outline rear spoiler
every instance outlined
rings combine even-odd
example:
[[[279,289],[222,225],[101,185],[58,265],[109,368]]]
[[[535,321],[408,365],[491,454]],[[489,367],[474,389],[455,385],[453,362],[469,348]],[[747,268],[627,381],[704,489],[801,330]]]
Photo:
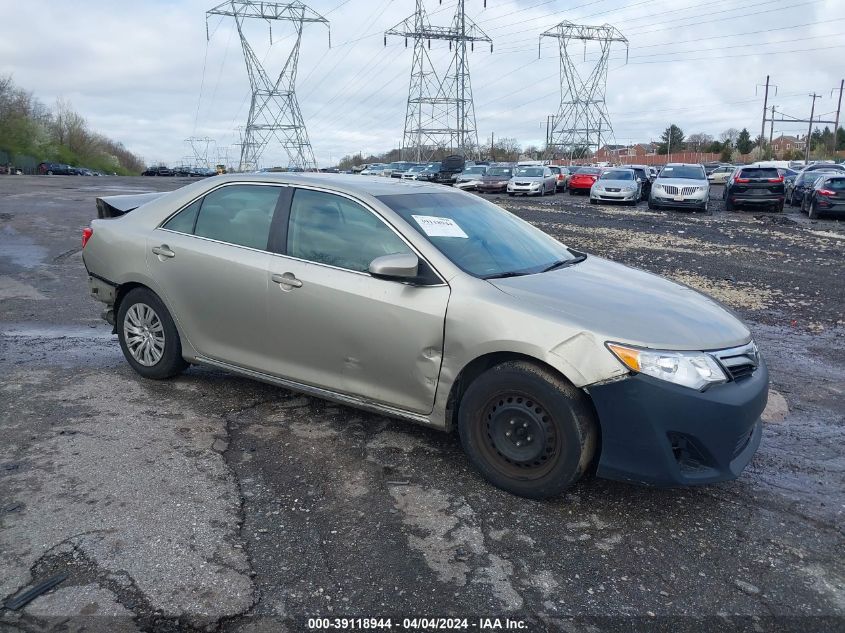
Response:
[[[97,217],[101,219],[118,217],[130,212],[145,204],[159,198],[169,192],[153,192],[155,193],[109,196],[96,199],[97,213]]]

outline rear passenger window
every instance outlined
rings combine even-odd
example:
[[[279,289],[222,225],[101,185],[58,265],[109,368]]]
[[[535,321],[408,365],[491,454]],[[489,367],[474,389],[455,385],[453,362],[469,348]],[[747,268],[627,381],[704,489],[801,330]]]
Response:
[[[775,179],[780,177],[780,174],[776,168],[746,168],[741,171],[740,177],[754,179]]]
[[[202,201],[200,198],[178,213],[165,223],[162,228],[183,233],[191,234],[193,233],[196,220]]]
[[[291,206],[286,253],[290,256],[360,272],[367,272],[371,261],[383,255],[412,252],[408,246],[383,222],[374,214],[360,205],[340,196],[321,192],[300,189],[295,192]]]
[[[251,185],[233,185],[219,188],[203,198],[194,224],[193,234],[232,244],[263,250],[267,249],[270,227],[281,188],[273,186]],[[176,221],[184,213],[189,212],[189,207],[167,223],[164,228],[171,228],[170,223]],[[187,217],[181,226],[186,226],[188,222]]]

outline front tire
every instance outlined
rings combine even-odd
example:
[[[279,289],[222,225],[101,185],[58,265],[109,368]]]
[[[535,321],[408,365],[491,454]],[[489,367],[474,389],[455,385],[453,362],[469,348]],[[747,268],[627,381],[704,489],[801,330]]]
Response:
[[[597,442],[597,425],[585,395],[567,381],[548,370],[526,361],[513,361],[497,365],[480,376],[469,386],[460,403],[458,428],[463,448],[472,463],[488,481],[500,488],[517,495],[532,498],[544,498],[558,495],[578,481],[587,469],[595,454]]]
[[[815,201],[811,201],[808,206],[807,210],[808,218],[811,219],[819,219],[819,213]]]
[[[165,379],[176,375],[187,367],[188,363],[183,359],[180,338],[174,322],[166,307],[156,294],[149,289],[140,287],[132,290],[121,301],[117,317],[117,331],[121,348],[126,359],[135,371],[145,378],[156,379]]]

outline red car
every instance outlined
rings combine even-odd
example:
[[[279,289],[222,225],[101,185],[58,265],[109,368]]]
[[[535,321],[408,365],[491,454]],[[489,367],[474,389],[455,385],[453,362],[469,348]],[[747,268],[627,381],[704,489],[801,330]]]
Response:
[[[570,195],[580,194],[589,195],[592,185],[595,183],[602,171],[600,168],[582,167],[577,169],[574,174],[570,176],[567,186],[569,190]]]

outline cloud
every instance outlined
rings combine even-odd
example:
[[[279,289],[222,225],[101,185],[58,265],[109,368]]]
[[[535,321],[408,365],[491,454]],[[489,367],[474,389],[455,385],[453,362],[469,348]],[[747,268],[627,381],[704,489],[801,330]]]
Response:
[[[612,23],[631,41],[627,66],[623,47],[611,50],[606,100],[618,143],[655,139],[671,121],[686,131],[716,134],[728,127],[745,127],[758,135],[763,105],[759,85],[772,74],[772,104],[799,118],[809,114],[809,92],[821,93],[816,111],[827,115],[837,107],[829,92],[840,84],[845,11],[840,0],[752,0],[744,3],[685,0],[620,1],[504,0],[466,0],[468,15],[494,39],[494,53],[480,45],[469,56],[479,138],[515,137],[525,144],[543,144],[546,115],[556,113],[560,98],[559,64],[554,40],[545,39],[538,59],[538,34],[563,19],[586,24]],[[56,3],[0,1],[0,74],[12,73],[16,82],[49,104],[59,96],[68,98],[97,130],[121,142],[150,161],[180,162],[191,151],[184,139],[193,136],[214,138],[220,150],[237,156],[238,127],[246,123],[250,90],[240,42],[231,19],[209,18],[207,43],[205,13],[215,2]],[[331,49],[325,26],[306,24],[298,68],[297,95],[315,153],[322,166],[338,160],[344,153],[384,151],[401,144],[414,44],[393,36],[385,47],[382,33],[414,12],[412,0],[315,0],[309,5],[331,20]],[[272,75],[279,72],[293,38],[289,24],[274,24],[272,48],[267,23],[251,21],[246,35]],[[456,0],[426,1],[432,23],[449,26]],[[432,42],[432,57],[445,67],[450,54],[446,42]],[[596,57],[595,47],[576,48],[582,73]],[[264,156],[266,164],[286,164],[281,148],[270,145]],[[779,124],[775,132],[804,132],[804,124]]]

